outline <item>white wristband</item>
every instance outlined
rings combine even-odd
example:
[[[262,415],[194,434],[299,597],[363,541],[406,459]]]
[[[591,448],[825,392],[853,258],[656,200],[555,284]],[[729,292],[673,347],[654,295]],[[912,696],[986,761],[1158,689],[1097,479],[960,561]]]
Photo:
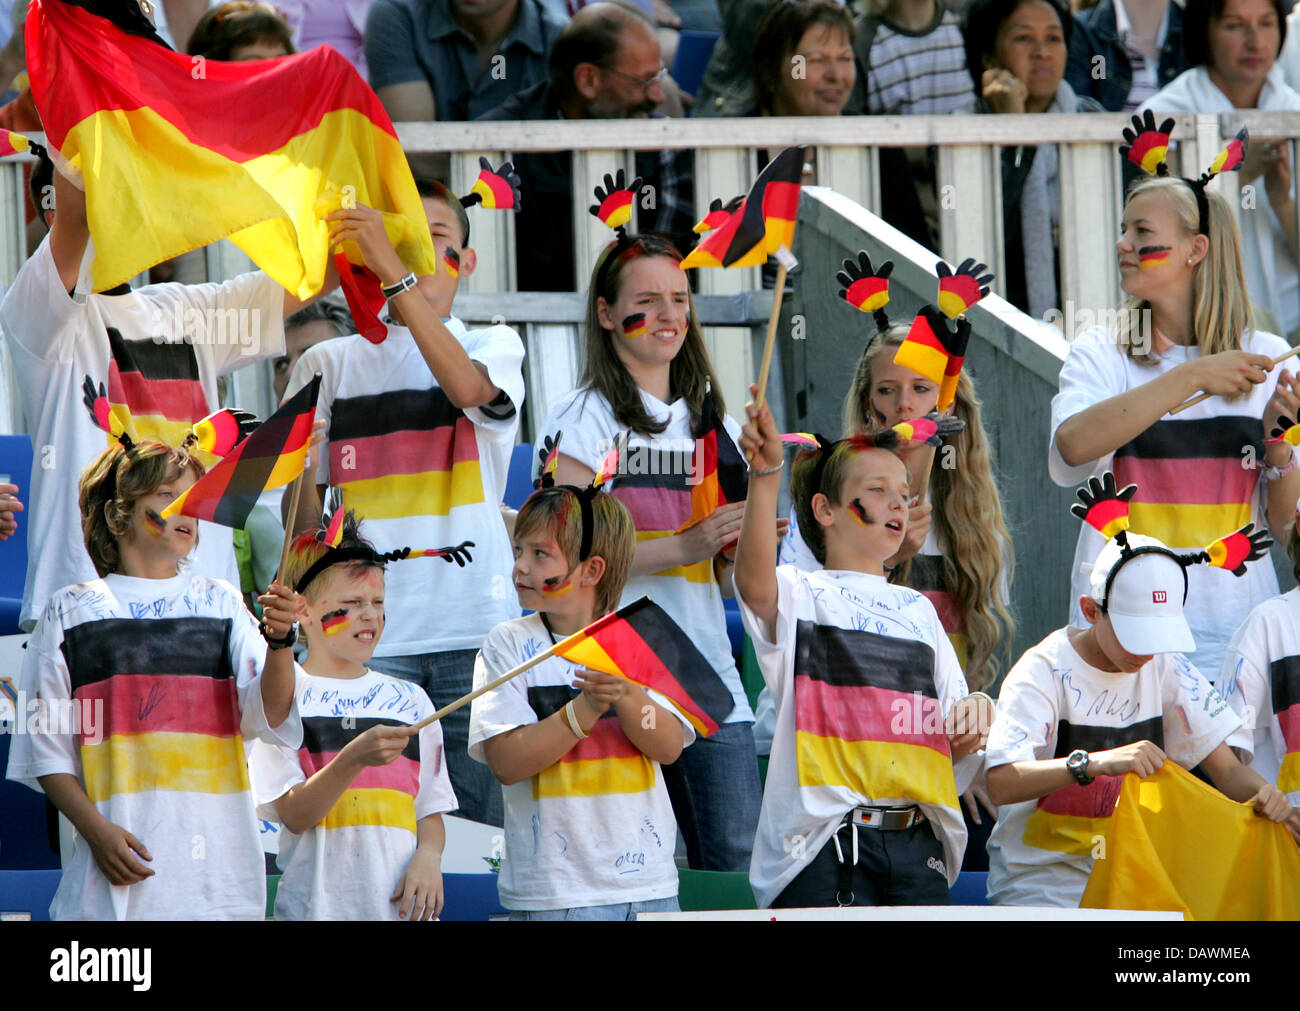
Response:
[[[573,700],[569,700],[566,704],[564,708],[567,723],[570,729],[578,739],[586,739],[589,735],[583,731],[576,716]]]

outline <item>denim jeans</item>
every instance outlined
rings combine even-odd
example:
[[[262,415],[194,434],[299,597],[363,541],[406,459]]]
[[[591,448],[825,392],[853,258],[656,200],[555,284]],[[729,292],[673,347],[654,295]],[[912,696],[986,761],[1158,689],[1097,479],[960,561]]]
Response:
[[[638,912],[679,912],[678,898],[674,897],[639,902],[536,911],[510,911],[510,920],[539,922],[556,921],[634,921]]]
[[[679,828],[686,842],[689,867],[699,870],[748,871],[750,863],[761,803],[761,791],[751,722],[724,723],[710,738],[699,738],[683,751],[676,763],[662,768]]]
[[[444,717],[441,722],[448,773],[459,804],[456,814],[467,819],[499,827],[503,826],[504,814],[502,787],[487,765],[474,760],[468,755],[470,705],[466,705]],[[477,650],[472,649],[394,657],[372,658],[368,665],[373,669],[421,685],[436,708],[441,708],[471,691]]]

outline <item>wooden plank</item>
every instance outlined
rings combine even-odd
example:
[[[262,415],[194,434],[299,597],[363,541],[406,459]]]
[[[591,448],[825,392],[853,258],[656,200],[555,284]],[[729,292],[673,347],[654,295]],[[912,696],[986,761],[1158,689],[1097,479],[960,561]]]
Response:
[[[985,146],[940,146],[938,190],[940,212],[940,254],[953,265],[971,255],[990,266],[996,276],[991,289],[1000,294],[1005,291],[1005,266],[1002,215],[1000,148]]]
[[[1066,237],[1060,244],[1061,285],[1059,290],[1065,326],[1075,317],[1074,308],[1080,306],[1096,310],[1118,306],[1122,299],[1116,262],[1115,243],[1118,238],[1117,213],[1099,213],[1100,208],[1118,208],[1122,205],[1120,165],[1114,145],[1104,144],[1059,145],[1060,237]],[[1070,329],[1065,332],[1068,339],[1072,336]]]
[[[514,213],[509,211],[491,211],[475,205],[466,208],[471,227],[470,246],[475,252],[477,260],[476,270],[468,276],[462,275],[458,290],[474,292],[513,290],[516,286],[516,263],[512,252],[515,247]],[[509,157],[505,151],[492,151],[454,153],[451,158],[451,188],[456,195],[468,194],[480,172],[479,157],[486,157],[494,168]]]
[[[628,182],[635,178],[634,158],[625,152],[611,149],[596,149],[582,150],[575,147],[572,160],[572,175],[574,243],[574,270],[575,284],[580,291],[586,291],[598,255],[615,237],[613,232],[588,211],[595,200],[594,187],[602,185],[605,174],[614,175],[619,167],[623,168]],[[630,227],[635,229],[635,216]]]

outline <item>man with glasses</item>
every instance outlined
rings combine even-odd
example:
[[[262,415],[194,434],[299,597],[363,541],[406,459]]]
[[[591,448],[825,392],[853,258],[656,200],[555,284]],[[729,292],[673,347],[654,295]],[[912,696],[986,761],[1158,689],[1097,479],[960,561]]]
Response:
[[[580,10],[555,40],[549,58],[549,79],[522,92],[478,119],[499,121],[657,117],[668,77],[651,23],[634,10],[612,3],[595,3]],[[573,261],[573,209],[571,155],[567,152],[519,154],[514,161],[523,179],[521,209],[516,224],[517,274],[519,290],[576,291]],[[692,151],[664,150],[637,153],[636,172],[647,185],[639,210],[639,230],[667,232],[684,252],[692,244],[694,216]]]

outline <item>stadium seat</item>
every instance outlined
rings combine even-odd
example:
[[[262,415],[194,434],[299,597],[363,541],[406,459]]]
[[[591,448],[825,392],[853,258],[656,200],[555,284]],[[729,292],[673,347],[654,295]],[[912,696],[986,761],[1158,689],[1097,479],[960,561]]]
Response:
[[[266,917],[268,920],[273,919],[275,901],[281,876],[281,874],[267,874],[266,883],[267,900],[266,911]]]
[[[10,635],[19,633],[18,620],[27,567],[27,512],[15,513],[18,524],[18,530],[0,545],[0,635]],[[28,435],[0,435],[0,476],[9,475],[9,482],[20,486],[19,498],[30,509],[29,485],[33,459],[32,443]]]
[[[445,900],[440,919],[446,921],[487,921],[491,915],[504,916],[508,914],[499,901],[496,875],[489,873],[443,873],[443,879]]]
[[[964,871],[960,873],[956,882],[950,889],[950,900],[952,905],[971,906],[989,906],[987,895],[987,872]]]
[[[690,30],[680,32],[672,73],[673,79],[684,92],[694,95],[698,89],[715,45],[720,37],[719,33]]]
[[[730,642],[731,652],[737,663],[739,669],[744,652],[746,639],[738,603],[734,598],[723,598],[727,633]]]
[[[512,509],[518,510],[533,490],[533,471],[534,451],[532,445],[522,442],[514,447],[510,462],[504,499],[505,505]]]
[[[758,908],[746,872],[726,872],[708,871],[679,868],[679,905],[683,912]]]
[[[49,921],[49,908],[61,878],[61,870],[0,870],[0,914],[29,914],[32,921]]]

